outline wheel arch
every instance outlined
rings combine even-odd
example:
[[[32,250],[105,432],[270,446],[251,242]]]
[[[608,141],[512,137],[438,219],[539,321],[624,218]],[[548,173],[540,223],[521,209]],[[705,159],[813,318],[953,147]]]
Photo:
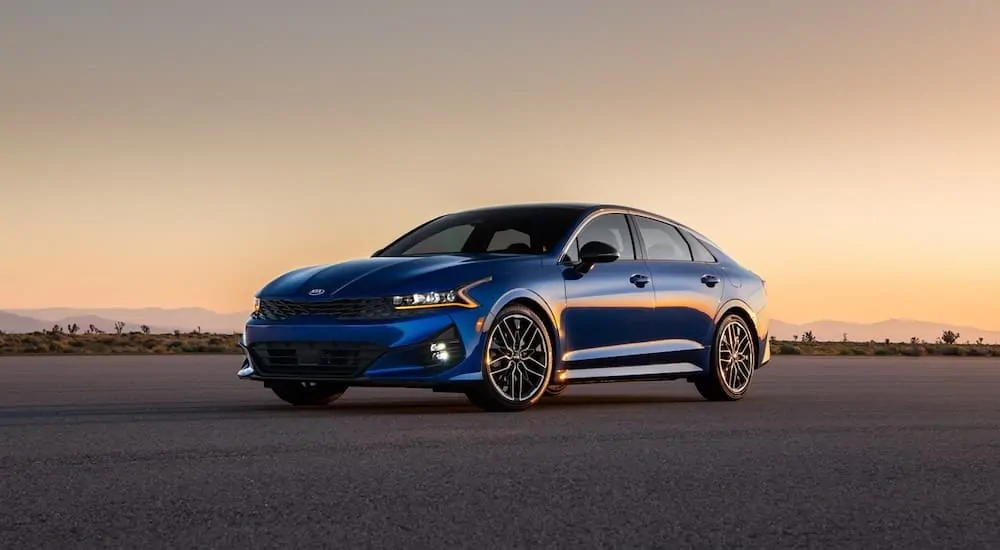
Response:
[[[505,308],[511,305],[522,305],[532,310],[542,320],[543,324],[549,335],[552,345],[553,359],[556,367],[560,363],[561,351],[561,344],[559,336],[560,331],[556,317],[551,307],[541,296],[531,290],[523,289],[514,289],[504,294],[496,301],[484,320],[482,328],[482,334],[487,334],[495,321],[498,314]]]
[[[718,327],[722,320],[730,315],[736,315],[742,318],[747,324],[751,331],[755,348],[754,352],[759,356],[762,345],[761,338],[759,332],[757,315],[753,311],[749,304],[739,299],[733,299],[726,302],[720,309],[714,321],[715,326]]]

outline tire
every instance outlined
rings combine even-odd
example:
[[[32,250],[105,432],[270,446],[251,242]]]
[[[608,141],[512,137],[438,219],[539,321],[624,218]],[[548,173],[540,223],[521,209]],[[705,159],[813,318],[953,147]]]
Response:
[[[561,395],[565,390],[567,386],[566,384],[551,384],[545,388],[544,397],[553,397]]]
[[[550,334],[544,321],[529,308],[515,304],[502,309],[486,335],[482,362],[483,382],[465,393],[471,404],[483,410],[494,412],[512,412],[525,410],[535,404],[545,394],[553,373],[554,354]]]
[[[281,400],[296,406],[322,406],[327,405],[342,396],[348,387],[342,385],[322,382],[283,382],[272,385],[271,389]]]
[[[757,346],[754,336],[747,323],[739,315],[729,315],[722,320],[718,326],[712,348],[710,373],[695,379],[694,383],[701,396],[710,401],[737,401],[744,397],[752,384],[754,374],[757,367]]]

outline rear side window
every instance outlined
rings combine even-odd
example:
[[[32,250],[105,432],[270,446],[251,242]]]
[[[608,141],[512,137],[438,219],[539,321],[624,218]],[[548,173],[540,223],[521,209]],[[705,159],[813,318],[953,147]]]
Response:
[[[674,226],[644,217],[636,217],[635,220],[645,248],[647,260],[692,261],[692,252],[686,241]]]
[[[688,231],[683,231],[684,235],[691,247],[691,248],[695,262],[716,263],[718,260],[700,240]]]
[[[568,248],[567,254],[573,262],[579,261],[579,249],[589,242],[594,241],[600,241],[615,247],[620,252],[620,260],[635,260],[636,256],[627,220],[625,214],[603,214],[590,221],[579,234],[575,243]]]

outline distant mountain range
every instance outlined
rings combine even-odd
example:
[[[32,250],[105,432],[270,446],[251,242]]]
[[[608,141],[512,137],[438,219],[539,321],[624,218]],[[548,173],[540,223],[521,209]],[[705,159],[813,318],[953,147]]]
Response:
[[[100,308],[90,309],[68,308],[47,308],[43,309],[19,309],[0,311],[0,332],[21,333],[49,330],[55,325],[65,327],[76,323],[84,333],[91,324],[105,332],[113,332],[116,320],[126,323],[125,332],[139,331],[141,325],[148,325],[153,333],[188,332],[200,327],[203,332],[230,333],[241,331],[249,313],[219,313],[203,308]],[[814,336],[820,341],[841,341],[845,335],[852,341],[882,341],[887,338],[894,342],[907,342],[914,337],[933,343],[946,329],[960,333],[960,342],[975,341],[982,337],[986,343],[1000,343],[1000,332],[934,322],[899,319],[892,319],[876,323],[867,324],[825,320],[802,324],[794,324],[772,320],[771,335],[781,340],[790,340],[811,330]]]

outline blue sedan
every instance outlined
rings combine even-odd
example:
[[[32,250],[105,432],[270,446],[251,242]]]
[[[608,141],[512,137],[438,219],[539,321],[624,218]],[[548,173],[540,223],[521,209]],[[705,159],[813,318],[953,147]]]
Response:
[[[276,278],[259,291],[240,343],[245,355],[238,377],[259,381],[291,405],[326,405],[354,386],[405,387],[464,393],[472,404],[487,411],[521,411],[573,384],[622,381],[687,379],[708,401],[740,401],[750,388],[756,370],[770,361],[766,283],[694,229],[653,213],[621,206],[593,204],[533,204],[485,208],[443,215],[413,229],[367,258],[297,269]]]

